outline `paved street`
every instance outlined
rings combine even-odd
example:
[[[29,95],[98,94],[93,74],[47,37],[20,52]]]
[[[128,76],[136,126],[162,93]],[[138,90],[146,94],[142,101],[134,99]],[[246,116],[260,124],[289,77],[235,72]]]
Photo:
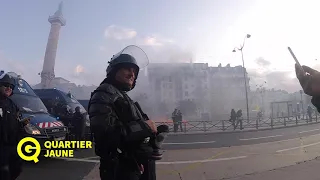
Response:
[[[270,170],[294,165],[299,162],[313,159],[320,155],[320,125],[316,124],[314,125],[302,126],[283,129],[268,130],[255,132],[248,132],[225,134],[211,134],[173,135],[169,136],[164,146],[165,151],[163,160],[159,161],[157,168],[158,179],[166,179],[171,180],[180,179],[179,175],[185,180],[234,178],[242,179],[246,174],[245,179],[249,176],[257,176],[257,174],[268,172]],[[23,173],[19,179],[40,179],[45,178],[49,180],[54,179],[67,180],[81,180],[86,177],[86,179],[98,179],[98,158],[96,158],[92,149],[90,150],[82,150],[75,152],[75,158],[62,160],[52,159],[40,159],[39,164],[35,165],[30,163],[26,164]],[[276,175],[272,179],[278,179]]]
[[[159,179],[179,179],[179,173],[183,180],[189,180],[198,179],[203,176],[207,179],[213,179],[232,178],[248,174],[257,173],[292,165],[302,161],[314,159],[316,157],[320,155],[319,149],[320,147],[319,134],[316,135],[283,141],[264,143],[252,145],[246,145],[230,147],[201,149],[195,153],[194,150],[174,150],[166,152],[165,157],[165,162],[159,163],[158,168],[158,175]]]
[[[176,135],[174,134],[169,136],[164,145],[164,148],[169,150],[176,149],[191,149],[214,148],[234,146],[255,144],[259,143],[276,141],[294,138],[300,137],[306,135],[310,135],[320,133],[320,124],[309,124],[311,125],[298,126],[294,127],[277,129],[271,130],[264,130],[253,132],[237,132],[219,133],[213,134],[209,133],[205,134],[196,134]]]
[[[75,161],[69,161],[58,159],[52,159],[40,158],[37,164],[27,162],[25,163],[22,175],[20,176],[18,180],[40,180],[44,179],[49,180],[82,180],[84,176],[86,176],[94,167],[96,163],[85,162]],[[86,158],[95,156],[93,149],[88,150],[81,150],[73,152],[77,158]]]
[[[302,162],[304,163],[299,163],[295,165],[288,166],[280,168],[262,172],[245,175],[238,176],[233,178],[230,178],[230,180],[268,180],[281,179],[300,180],[304,179],[309,180],[319,180],[319,173],[320,161],[318,158],[313,160]]]

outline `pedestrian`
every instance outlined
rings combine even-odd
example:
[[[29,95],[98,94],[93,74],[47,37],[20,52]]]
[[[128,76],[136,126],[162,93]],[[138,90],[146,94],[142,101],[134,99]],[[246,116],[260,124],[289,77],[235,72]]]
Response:
[[[13,94],[13,90],[15,86],[15,80],[8,74],[3,71],[0,71],[0,180],[14,180],[21,174],[22,170],[22,160],[19,156],[17,152],[17,146],[19,142],[23,137],[23,133],[22,129],[24,124],[20,120],[20,115],[18,107],[14,103],[9,97]]]
[[[234,109],[232,109],[230,115],[229,123],[230,122],[231,122],[233,127],[234,127],[234,131],[236,128],[236,124],[235,124],[237,116],[237,115]]]
[[[262,119],[263,114],[262,111],[263,110],[259,110],[257,114],[257,118],[260,123]]]
[[[173,127],[175,134],[177,132],[178,128],[178,123],[177,119],[178,121],[177,116],[177,109],[175,108],[172,114],[172,117],[174,128]]]
[[[176,115],[177,121],[177,130],[180,126],[180,131],[183,132],[182,123],[182,117],[183,119],[182,114],[180,110],[178,110]]]
[[[88,107],[88,111],[90,119],[90,127],[94,137],[96,154],[100,157],[100,176],[101,180],[156,180],[156,174],[155,159],[154,149],[150,142],[156,135],[158,130],[153,121],[149,120],[126,93],[135,87],[140,68],[137,64],[138,57],[122,52],[112,58],[107,69],[107,76],[96,90],[92,93]],[[135,46],[129,46],[129,48],[136,48],[130,52],[144,51]]]
[[[236,123],[234,129],[235,130],[238,126],[240,122],[240,130],[244,129],[243,128],[242,119],[243,121],[242,114],[242,110],[241,109],[237,111],[236,114]]]

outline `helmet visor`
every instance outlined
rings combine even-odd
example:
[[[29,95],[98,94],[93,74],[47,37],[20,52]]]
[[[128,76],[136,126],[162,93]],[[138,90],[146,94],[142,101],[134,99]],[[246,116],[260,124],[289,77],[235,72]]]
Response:
[[[133,57],[136,61],[138,66],[139,66],[140,70],[145,68],[149,64],[149,60],[147,54],[139,47],[135,45],[129,45],[113,56],[110,62],[111,63],[113,63],[111,62],[122,54],[127,54]]]

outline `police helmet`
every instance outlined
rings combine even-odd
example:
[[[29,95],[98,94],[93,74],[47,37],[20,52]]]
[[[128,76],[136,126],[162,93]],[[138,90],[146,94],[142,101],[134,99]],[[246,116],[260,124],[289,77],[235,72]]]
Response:
[[[10,86],[13,90],[15,86],[15,79],[8,73],[7,73],[3,70],[1,70],[0,73],[0,85],[5,85],[6,87]]]
[[[120,68],[126,67],[130,67],[134,68],[136,73],[135,76],[135,78],[136,80],[140,69],[135,58],[131,55],[127,54],[119,54],[121,55],[113,56],[113,57],[109,63],[108,61],[109,65],[106,70],[107,74],[107,76],[109,76],[114,73]]]
[[[139,47],[135,45],[129,45],[113,56],[109,62],[108,61],[109,65],[106,70],[107,76],[112,78],[114,77],[116,72],[121,68],[126,68],[126,67],[135,69],[135,78],[132,88],[131,86],[131,90],[135,87],[138,76],[140,70],[144,68],[149,64],[149,60],[147,54]]]

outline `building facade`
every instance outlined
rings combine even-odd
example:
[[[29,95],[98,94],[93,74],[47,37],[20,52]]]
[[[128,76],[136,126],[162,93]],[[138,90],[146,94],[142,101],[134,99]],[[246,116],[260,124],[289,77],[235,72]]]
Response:
[[[210,98],[211,102],[210,105],[211,111],[211,115],[220,120],[224,120],[230,118],[230,113],[231,109],[235,109],[236,111],[241,109],[243,112],[243,116],[246,116],[246,97],[245,92],[247,89],[249,101],[250,101],[250,91],[249,80],[248,75],[245,69],[241,66],[231,67],[229,64],[223,68],[220,64],[218,67],[209,67],[210,94]],[[246,74],[246,86],[245,88],[244,75],[244,70]]]
[[[211,67],[206,63],[159,63],[157,64],[150,64],[148,67],[148,76],[151,94],[154,104],[161,104],[167,108],[162,109],[158,106],[154,109],[167,111],[168,113],[176,107],[180,101],[189,100],[195,102],[197,105],[197,116],[201,116],[203,114],[209,113],[212,119],[225,119],[229,117],[232,108],[243,109],[246,107],[245,100],[245,93],[243,73],[244,69],[240,66],[234,67],[230,67],[230,64],[223,68],[220,64],[218,67]],[[247,78],[247,88],[250,92],[249,83],[249,78]]]

